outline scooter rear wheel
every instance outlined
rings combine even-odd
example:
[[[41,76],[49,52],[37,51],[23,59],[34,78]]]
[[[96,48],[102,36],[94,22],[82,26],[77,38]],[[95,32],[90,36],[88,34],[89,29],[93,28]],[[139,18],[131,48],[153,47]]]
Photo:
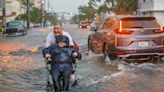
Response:
[[[47,82],[47,84],[46,91],[49,92],[54,92],[53,88],[53,84],[52,84],[49,82]]]

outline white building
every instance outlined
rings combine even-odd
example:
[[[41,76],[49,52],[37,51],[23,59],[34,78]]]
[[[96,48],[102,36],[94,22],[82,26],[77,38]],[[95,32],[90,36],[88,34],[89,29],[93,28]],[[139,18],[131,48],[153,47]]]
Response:
[[[30,3],[31,1],[34,5],[32,6],[39,8],[41,8],[41,3],[44,2],[45,4],[45,0],[30,0]]]
[[[6,12],[6,22],[9,22],[15,20],[16,17],[20,14],[26,13],[26,7],[21,4],[20,1],[21,0],[4,0],[6,1],[5,4],[6,8],[5,6]],[[0,13],[0,18],[2,18],[2,9]]]
[[[146,15],[154,16],[155,17],[164,25],[164,0],[139,0],[138,5],[138,10],[139,14]]]
[[[6,18],[6,20],[7,22],[15,20],[15,19],[18,15],[26,12],[25,8],[22,6],[19,0],[6,0],[6,16],[9,16],[9,17]],[[12,16],[10,16],[10,15],[11,15]]]

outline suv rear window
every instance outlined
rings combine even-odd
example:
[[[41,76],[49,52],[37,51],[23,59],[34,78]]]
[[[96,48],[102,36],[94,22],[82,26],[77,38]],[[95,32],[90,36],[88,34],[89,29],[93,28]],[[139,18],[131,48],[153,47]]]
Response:
[[[123,28],[160,28],[160,26],[157,22],[155,18],[124,18],[126,19],[122,19],[122,22]]]

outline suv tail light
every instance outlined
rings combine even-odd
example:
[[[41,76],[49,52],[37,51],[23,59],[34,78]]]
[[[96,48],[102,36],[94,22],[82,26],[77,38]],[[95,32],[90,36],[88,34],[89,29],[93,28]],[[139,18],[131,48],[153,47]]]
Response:
[[[160,25],[160,29],[154,30],[152,31],[155,33],[160,33],[164,32],[164,27],[160,24],[159,20],[156,20],[156,22]]]
[[[164,32],[164,30],[157,29],[157,30],[152,31],[155,33],[160,33]]]
[[[127,30],[123,30],[122,25],[122,21],[120,21],[120,26],[119,30],[116,31],[116,33],[121,34],[129,34],[133,33],[133,31]]]

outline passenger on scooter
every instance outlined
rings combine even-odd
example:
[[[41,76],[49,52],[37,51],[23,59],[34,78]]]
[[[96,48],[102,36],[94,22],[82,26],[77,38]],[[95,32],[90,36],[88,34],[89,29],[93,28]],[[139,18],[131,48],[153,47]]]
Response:
[[[51,67],[51,73],[53,80],[55,92],[58,91],[64,90],[64,91],[68,90],[69,84],[70,75],[72,74],[73,70],[73,64],[74,58],[76,58],[80,60],[81,59],[81,55],[77,50],[77,49],[72,46],[69,46],[69,38],[66,36],[57,36],[56,39],[56,43],[58,44],[54,44],[49,47],[48,47],[44,49],[43,50],[43,56],[48,59],[50,60],[51,58],[51,63],[50,61]],[[60,81],[61,75],[62,77],[63,83],[61,84],[63,84],[61,87]]]

